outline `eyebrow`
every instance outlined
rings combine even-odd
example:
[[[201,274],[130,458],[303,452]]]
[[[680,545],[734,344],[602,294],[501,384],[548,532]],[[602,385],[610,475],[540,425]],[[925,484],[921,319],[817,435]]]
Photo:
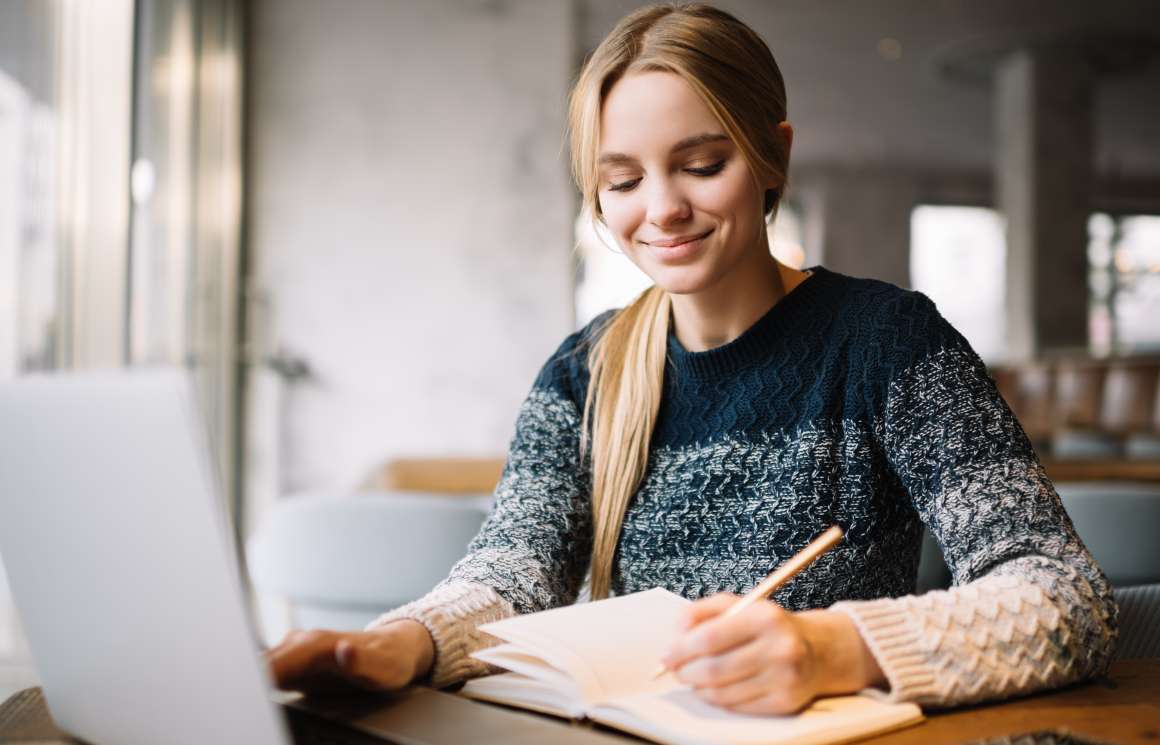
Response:
[[[681,140],[672,147],[670,152],[675,153],[705,144],[730,139],[725,133],[702,133]],[[628,154],[611,152],[599,155],[598,165],[629,162],[634,163],[638,160]]]

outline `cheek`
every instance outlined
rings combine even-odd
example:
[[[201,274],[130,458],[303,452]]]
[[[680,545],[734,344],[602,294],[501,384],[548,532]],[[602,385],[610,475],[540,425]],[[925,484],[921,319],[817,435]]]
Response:
[[[623,196],[602,201],[602,208],[604,219],[609,230],[623,246],[631,244],[632,237],[636,232],[643,219],[643,210],[638,207],[633,199]]]
[[[707,180],[696,186],[694,199],[698,207],[703,211],[722,217],[744,218],[761,209],[756,202],[756,191],[747,170],[724,174],[719,179]]]

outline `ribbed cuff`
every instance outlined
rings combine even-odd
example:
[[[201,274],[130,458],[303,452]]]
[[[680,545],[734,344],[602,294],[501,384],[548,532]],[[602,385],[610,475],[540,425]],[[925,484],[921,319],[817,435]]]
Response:
[[[467,582],[449,582],[438,586],[424,597],[381,615],[367,626],[367,630],[380,627],[393,621],[408,619],[422,623],[431,635],[434,643],[435,655],[431,672],[425,683],[437,688],[449,686],[470,678],[495,672],[494,668],[471,657],[471,653],[496,644],[499,640],[477,630],[479,625],[510,617],[516,614],[511,605],[488,586]]]
[[[830,609],[846,614],[851,619],[884,673],[890,686],[886,699],[895,702],[937,703],[940,697],[936,672],[929,662],[929,655],[922,642],[922,634],[917,615],[907,607],[906,598],[866,601],[845,601],[834,604]]]

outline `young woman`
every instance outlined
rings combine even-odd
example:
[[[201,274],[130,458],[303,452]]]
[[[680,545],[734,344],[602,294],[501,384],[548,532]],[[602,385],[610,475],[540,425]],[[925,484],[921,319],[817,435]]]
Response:
[[[624,18],[587,61],[571,99],[572,166],[585,202],[625,252],[656,283],[626,308],[603,316],[566,340],[543,368],[522,408],[494,508],[465,557],[430,595],[382,616],[364,633],[317,631],[293,634],[269,655],[276,680],[289,689],[348,684],[394,689],[417,680],[441,687],[489,671],[468,654],[491,642],[477,624],[574,602],[586,577],[594,599],[661,586],[695,600],[665,662],[706,700],[745,713],[793,712],[817,696],[878,687],[894,699],[944,706],[1009,696],[1075,681],[1105,670],[1114,647],[1116,610],[1107,580],[1080,541],[1019,425],[966,342],[921,294],[816,268],[801,273],[771,257],[765,230],[785,189],[792,138],[781,75],[768,48],[754,32],[724,11],[696,5],[646,7]],[[833,522],[848,526],[847,539],[764,603],[728,619],[721,614],[745,591]],[[913,596],[923,524],[937,537],[955,579],[951,590]]]

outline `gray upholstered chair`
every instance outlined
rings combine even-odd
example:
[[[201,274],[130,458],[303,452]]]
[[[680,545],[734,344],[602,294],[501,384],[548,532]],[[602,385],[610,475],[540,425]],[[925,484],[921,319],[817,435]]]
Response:
[[[1160,656],[1160,484],[1121,482],[1092,482],[1084,483],[1057,484],[1057,489],[1077,531],[1113,584],[1120,609],[1120,637],[1116,653],[1116,658],[1151,657]]]
[[[287,604],[291,618],[282,620],[280,631],[296,628],[360,629],[380,613],[419,597],[445,577],[452,565],[465,554],[467,544],[478,530],[486,513],[488,498],[402,493],[384,493],[331,497],[295,496],[282,499],[247,543],[248,570],[262,609],[270,606],[260,601],[276,598]],[[263,631],[269,641],[277,624],[263,618]]]
[[[1160,658],[1160,583],[1132,587],[1116,588],[1115,595],[1119,608],[1120,636],[1115,655],[1116,659],[1149,658]]]
[[[1060,497],[1079,534],[1115,587],[1123,587],[1160,582],[1160,484],[1140,482],[1075,482],[1056,484]]]

